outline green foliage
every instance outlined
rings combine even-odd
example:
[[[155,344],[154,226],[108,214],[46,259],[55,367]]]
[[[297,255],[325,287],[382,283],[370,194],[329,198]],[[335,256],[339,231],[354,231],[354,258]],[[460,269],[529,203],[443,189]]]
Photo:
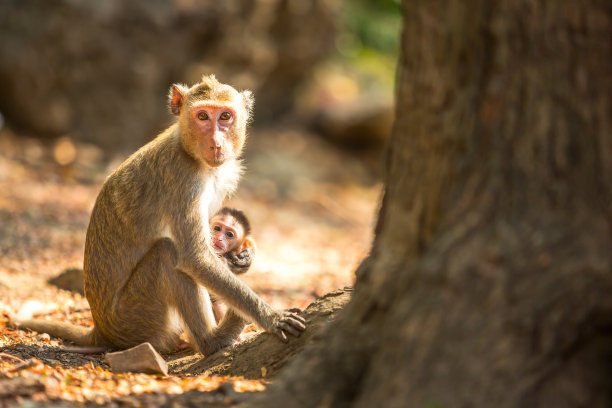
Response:
[[[305,110],[316,110],[331,103],[343,103],[360,99],[386,98],[393,93],[402,18],[401,13],[400,0],[343,0],[340,12],[340,26],[334,42],[337,52],[330,58],[321,62],[313,72],[312,81],[298,91],[298,105]]]
[[[372,51],[383,54],[396,54],[398,47],[398,41],[401,24],[400,0],[344,0],[342,14],[342,21],[345,29],[339,38],[337,45],[341,53],[357,55],[363,52]]]
[[[400,0],[344,0],[341,12],[342,30],[336,40],[336,45],[342,65],[349,71],[356,71],[371,77],[376,77],[378,81],[389,85],[393,84],[401,25],[401,13]]]

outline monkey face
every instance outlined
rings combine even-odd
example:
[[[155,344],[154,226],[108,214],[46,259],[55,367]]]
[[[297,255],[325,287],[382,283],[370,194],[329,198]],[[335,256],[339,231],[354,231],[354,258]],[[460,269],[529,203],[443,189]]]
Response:
[[[240,155],[246,138],[246,127],[253,104],[253,97],[250,91],[239,92],[229,85],[219,83],[212,75],[203,77],[201,82],[188,89],[185,85],[172,85],[170,92],[170,108],[173,114],[179,117],[179,129],[185,149],[191,156],[209,166],[216,167]]]
[[[244,235],[244,230],[242,226],[235,218],[230,215],[215,215],[210,221],[212,244],[214,251],[221,255],[237,249],[242,243]]]
[[[191,133],[195,136],[194,139],[196,153],[207,163],[214,167],[221,165],[227,160],[236,157],[237,153],[233,141],[235,134],[235,128],[237,120],[237,114],[233,107],[225,105],[219,105],[202,102],[194,105],[190,112]]]

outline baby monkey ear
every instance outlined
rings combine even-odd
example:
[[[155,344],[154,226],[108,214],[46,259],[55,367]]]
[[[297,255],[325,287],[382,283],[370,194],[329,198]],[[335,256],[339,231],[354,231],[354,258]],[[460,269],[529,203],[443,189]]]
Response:
[[[237,252],[239,252],[252,248],[252,250],[255,250],[256,244],[255,245],[255,241],[251,236],[247,236],[243,241]]]
[[[170,110],[175,116],[179,116],[183,103],[185,94],[187,93],[188,89],[186,86],[179,84],[175,84],[170,88],[169,95]]]

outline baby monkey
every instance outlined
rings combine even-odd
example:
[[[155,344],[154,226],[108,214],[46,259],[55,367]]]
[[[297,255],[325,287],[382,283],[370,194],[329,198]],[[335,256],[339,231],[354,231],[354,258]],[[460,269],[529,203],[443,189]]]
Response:
[[[237,275],[247,272],[252,262],[256,248],[255,241],[251,235],[251,228],[250,223],[244,212],[237,209],[224,207],[210,219],[210,226],[213,250],[226,261],[231,271]],[[219,299],[215,295],[210,295],[214,317],[217,322],[221,321],[227,310],[227,306]]]
[[[213,249],[216,253],[224,258],[232,272],[237,275],[245,273],[251,265],[256,248],[255,241],[251,235],[251,229],[249,220],[243,212],[237,209],[224,207],[210,219],[211,236]]]

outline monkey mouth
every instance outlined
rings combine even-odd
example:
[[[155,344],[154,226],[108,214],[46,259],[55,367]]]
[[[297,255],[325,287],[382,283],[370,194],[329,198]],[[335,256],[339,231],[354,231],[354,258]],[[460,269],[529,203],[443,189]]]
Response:
[[[215,158],[209,162],[213,167],[217,167],[221,165],[225,162],[225,159],[223,158]]]
[[[214,149],[213,151],[209,150],[207,155],[205,155],[207,161],[210,166],[216,167],[222,164],[226,161],[226,156],[224,152],[220,149]]]
[[[214,149],[214,155],[215,161],[224,161],[225,157],[225,154],[223,150],[221,149]]]

